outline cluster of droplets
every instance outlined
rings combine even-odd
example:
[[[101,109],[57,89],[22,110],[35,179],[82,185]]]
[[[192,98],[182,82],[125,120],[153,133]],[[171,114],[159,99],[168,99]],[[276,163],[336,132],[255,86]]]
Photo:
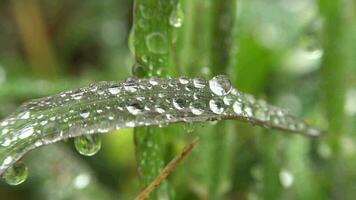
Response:
[[[67,138],[75,138],[74,145],[80,154],[91,156],[98,152],[101,146],[100,136],[95,134],[105,133],[117,129],[131,127],[155,125],[163,126],[169,123],[180,122],[192,123],[223,119],[241,119],[258,125],[290,131],[301,132],[307,135],[318,136],[320,131],[311,127],[282,109],[268,105],[265,101],[257,100],[252,96],[238,91],[231,86],[231,82],[226,76],[218,75],[209,80],[201,78],[193,78],[181,77],[176,79],[172,78],[163,79],[156,77],[146,79],[130,78],[122,82],[100,82],[86,87],[37,100],[28,103],[23,106],[15,113],[0,123],[0,174],[4,173],[5,180],[13,177],[25,177],[20,169],[28,169],[23,167],[19,168],[15,163],[29,150]],[[22,181],[10,180],[10,185]],[[15,154],[8,153],[5,149],[11,149]],[[14,175],[19,172],[18,176]]]

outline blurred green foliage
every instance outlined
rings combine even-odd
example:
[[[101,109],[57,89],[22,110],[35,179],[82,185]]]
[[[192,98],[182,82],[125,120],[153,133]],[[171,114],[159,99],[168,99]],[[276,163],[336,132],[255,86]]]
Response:
[[[169,191],[172,199],[352,199],[356,194],[355,185],[356,123],[356,58],[356,3],[351,0],[202,0],[177,0],[184,17],[181,27],[168,28],[170,10],[149,26],[169,34],[169,55],[164,62],[166,69],[162,74],[211,77],[218,74],[227,74],[239,89],[265,99],[304,118],[309,122],[328,129],[329,133],[326,137],[313,139],[264,129],[236,122],[220,122],[216,124],[188,125],[172,125],[163,129],[162,150],[165,163],[172,159],[187,142],[198,135],[202,139],[193,152],[168,178]],[[62,0],[2,0],[0,7],[0,117],[7,115],[25,100],[41,97],[101,80],[118,80],[130,76],[135,57],[129,48],[129,33],[133,26],[134,2],[129,0],[76,1]],[[133,130],[127,129],[104,136],[102,150],[93,158],[84,158],[75,152],[72,141],[67,144],[52,145],[32,153],[24,159],[29,165],[29,180],[20,186],[14,187],[7,186],[4,182],[0,182],[0,199],[13,200],[24,199],[133,199],[141,190],[136,166]],[[132,50],[137,53],[146,45],[138,38]],[[147,14],[137,7],[136,13]],[[152,4],[159,1],[149,0]]]

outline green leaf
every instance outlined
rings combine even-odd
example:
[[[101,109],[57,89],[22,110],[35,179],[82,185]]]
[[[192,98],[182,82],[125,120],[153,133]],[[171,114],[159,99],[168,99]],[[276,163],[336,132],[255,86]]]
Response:
[[[191,79],[186,77],[161,79],[156,77],[145,79],[130,78],[121,82],[100,82],[86,87],[31,101],[23,105],[14,113],[0,122],[0,175],[29,151],[38,147],[66,139],[88,134],[106,133],[112,130],[130,127],[136,127],[156,125],[164,125],[170,123],[184,122],[188,123],[230,119],[248,122],[252,124],[293,132],[299,132],[309,136],[319,136],[321,131],[308,125],[304,121],[297,118],[282,109],[268,105],[264,100],[257,100],[251,95],[242,93],[236,89],[232,88],[229,80],[222,76],[217,76],[209,81],[201,78],[195,78]]]

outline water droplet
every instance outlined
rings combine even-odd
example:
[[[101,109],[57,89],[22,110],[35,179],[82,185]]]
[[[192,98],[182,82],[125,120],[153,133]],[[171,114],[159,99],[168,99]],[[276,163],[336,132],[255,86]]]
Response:
[[[180,83],[184,85],[189,83],[189,79],[186,77],[180,77],[179,80]]]
[[[17,116],[21,119],[28,119],[30,116],[30,112],[26,111],[28,112],[24,112],[18,115],[20,116]]]
[[[186,101],[184,99],[180,98],[175,98],[177,99],[173,99],[173,105],[177,110],[181,110],[185,108],[186,106]]]
[[[4,180],[10,185],[18,185],[22,183],[27,179],[28,175],[28,170],[26,165],[22,163],[16,163],[15,165],[7,169],[3,175]]]
[[[23,139],[24,139],[30,136],[34,133],[34,128],[32,127],[26,127],[22,129],[21,129],[18,134],[18,138]]]
[[[90,112],[85,110],[83,110],[80,114],[81,117],[85,119],[89,117],[90,116]]]
[[[159,84],[159,78],[157,77],[152,77],[149,79],[149,83],[153,86],[155,86]]]
[[[234,99],[230,96],[224,96],[223,101],[225,105],[231,105],[233,100]]]
[[[235,103],[233,105],[233,109],[236,114],[241,116],[242,114],[243,116],[243,104],[239,101],[235,101]]]
[[[168,45],[167,40],[164,35],[160,34],[162,33],[155,32],[146,36],[146,43],[148,50],[152,52],[152,53],[161,54],[165,54],[168,50]]]
[[[205,79],[201,78],[196,78],[193,80],[193,84],[195,88],[201,89],[205,87],[207,83],[207,81]]]
[[[254,115],[258,120],[263,121],[267,121],[268,119],[268,113],[262,108],[255,108],[254,111]]]
[[[132,103],[125,108],[132,114],[135,115],[141,114],[144,109],[144,106],[139,102],[134,102]]]
[[[166,108],[162,105],[156,105],[155,109],[156,111],[157,112],[161,114],[165,112],[166,112]]]
[[[80,154],[87,156],[92,156],[94,155],[100,150],[101,146],[101,139],[99,135],[84,135],[74,139],[74,143],[75,147]]]
[[[182,26],[184,19],[184,14],[181,8],[180,4],[178,4],[173,10],[170,15],[169,21],[170,25],[176,28],[178,28]]]
[[[135,62],[132,68],[132,73],[133,75],[138,77],[142,77],[146,76],[147,72],[147,71],[146,67],[138,62]]]
[[[108,90],[111,94],[115,95],[119,93],[120,92],[120,88],[117,86],[113,86],[108,89]]]
[[[219,96],[222,96],[228,94],[231,90],[232,88],[230,80],[225,76],[223,75],[220,75],[216,76],[209,81],[209,87],[211,91],[215,94]]]
[[[282,185],[284,188],[288,188],[292,186],[294,181],[294,178],[291,172],[287,170],[283,169],[282,169],[279,174],[280,181]]]
[[[204,108],[205,108],[204,104],[203,104],[199,102],[194,102],[190,105],[190,108],[191,112],[195,115],[200,115],[204,113]]]
[[[209,106],[212,112],[216,114],[222,114],[224,111],[224,104],[222,100],[218,99],[211,99],[209,102]]]
[[[244,112],[246,117],[253,117],[253,115],[252,108],[248,106],[245,106],[244,108]]]

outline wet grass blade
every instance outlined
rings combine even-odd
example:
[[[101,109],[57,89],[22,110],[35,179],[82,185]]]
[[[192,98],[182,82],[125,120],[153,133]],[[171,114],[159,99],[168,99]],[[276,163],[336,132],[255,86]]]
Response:
[[[229,86],[229,80],[218,76],[209,81],[201,78],[190,79],[186,77],[161,79],[157,78],[143,79],[132,78],[121,82],[102,82],[78,89],[64,92],[56,95],[34,100],[24,104],[14,113],[0,122],[0,175],[29,151],[38,147],[66,139],[88,134],[106,133],[115,129],[156,125],[164,125],[170,123],[185,122],[189,123],[228,119],[243,121],[253,124],[293,132],[298,132],[311,136],[321,135],[321,131],[308,125],[301,120],[282,109],[272,106],[261,100],[256,100],[253,96],[239,92]],[[225,90],[217,86],[217,80],[225,83]]]

